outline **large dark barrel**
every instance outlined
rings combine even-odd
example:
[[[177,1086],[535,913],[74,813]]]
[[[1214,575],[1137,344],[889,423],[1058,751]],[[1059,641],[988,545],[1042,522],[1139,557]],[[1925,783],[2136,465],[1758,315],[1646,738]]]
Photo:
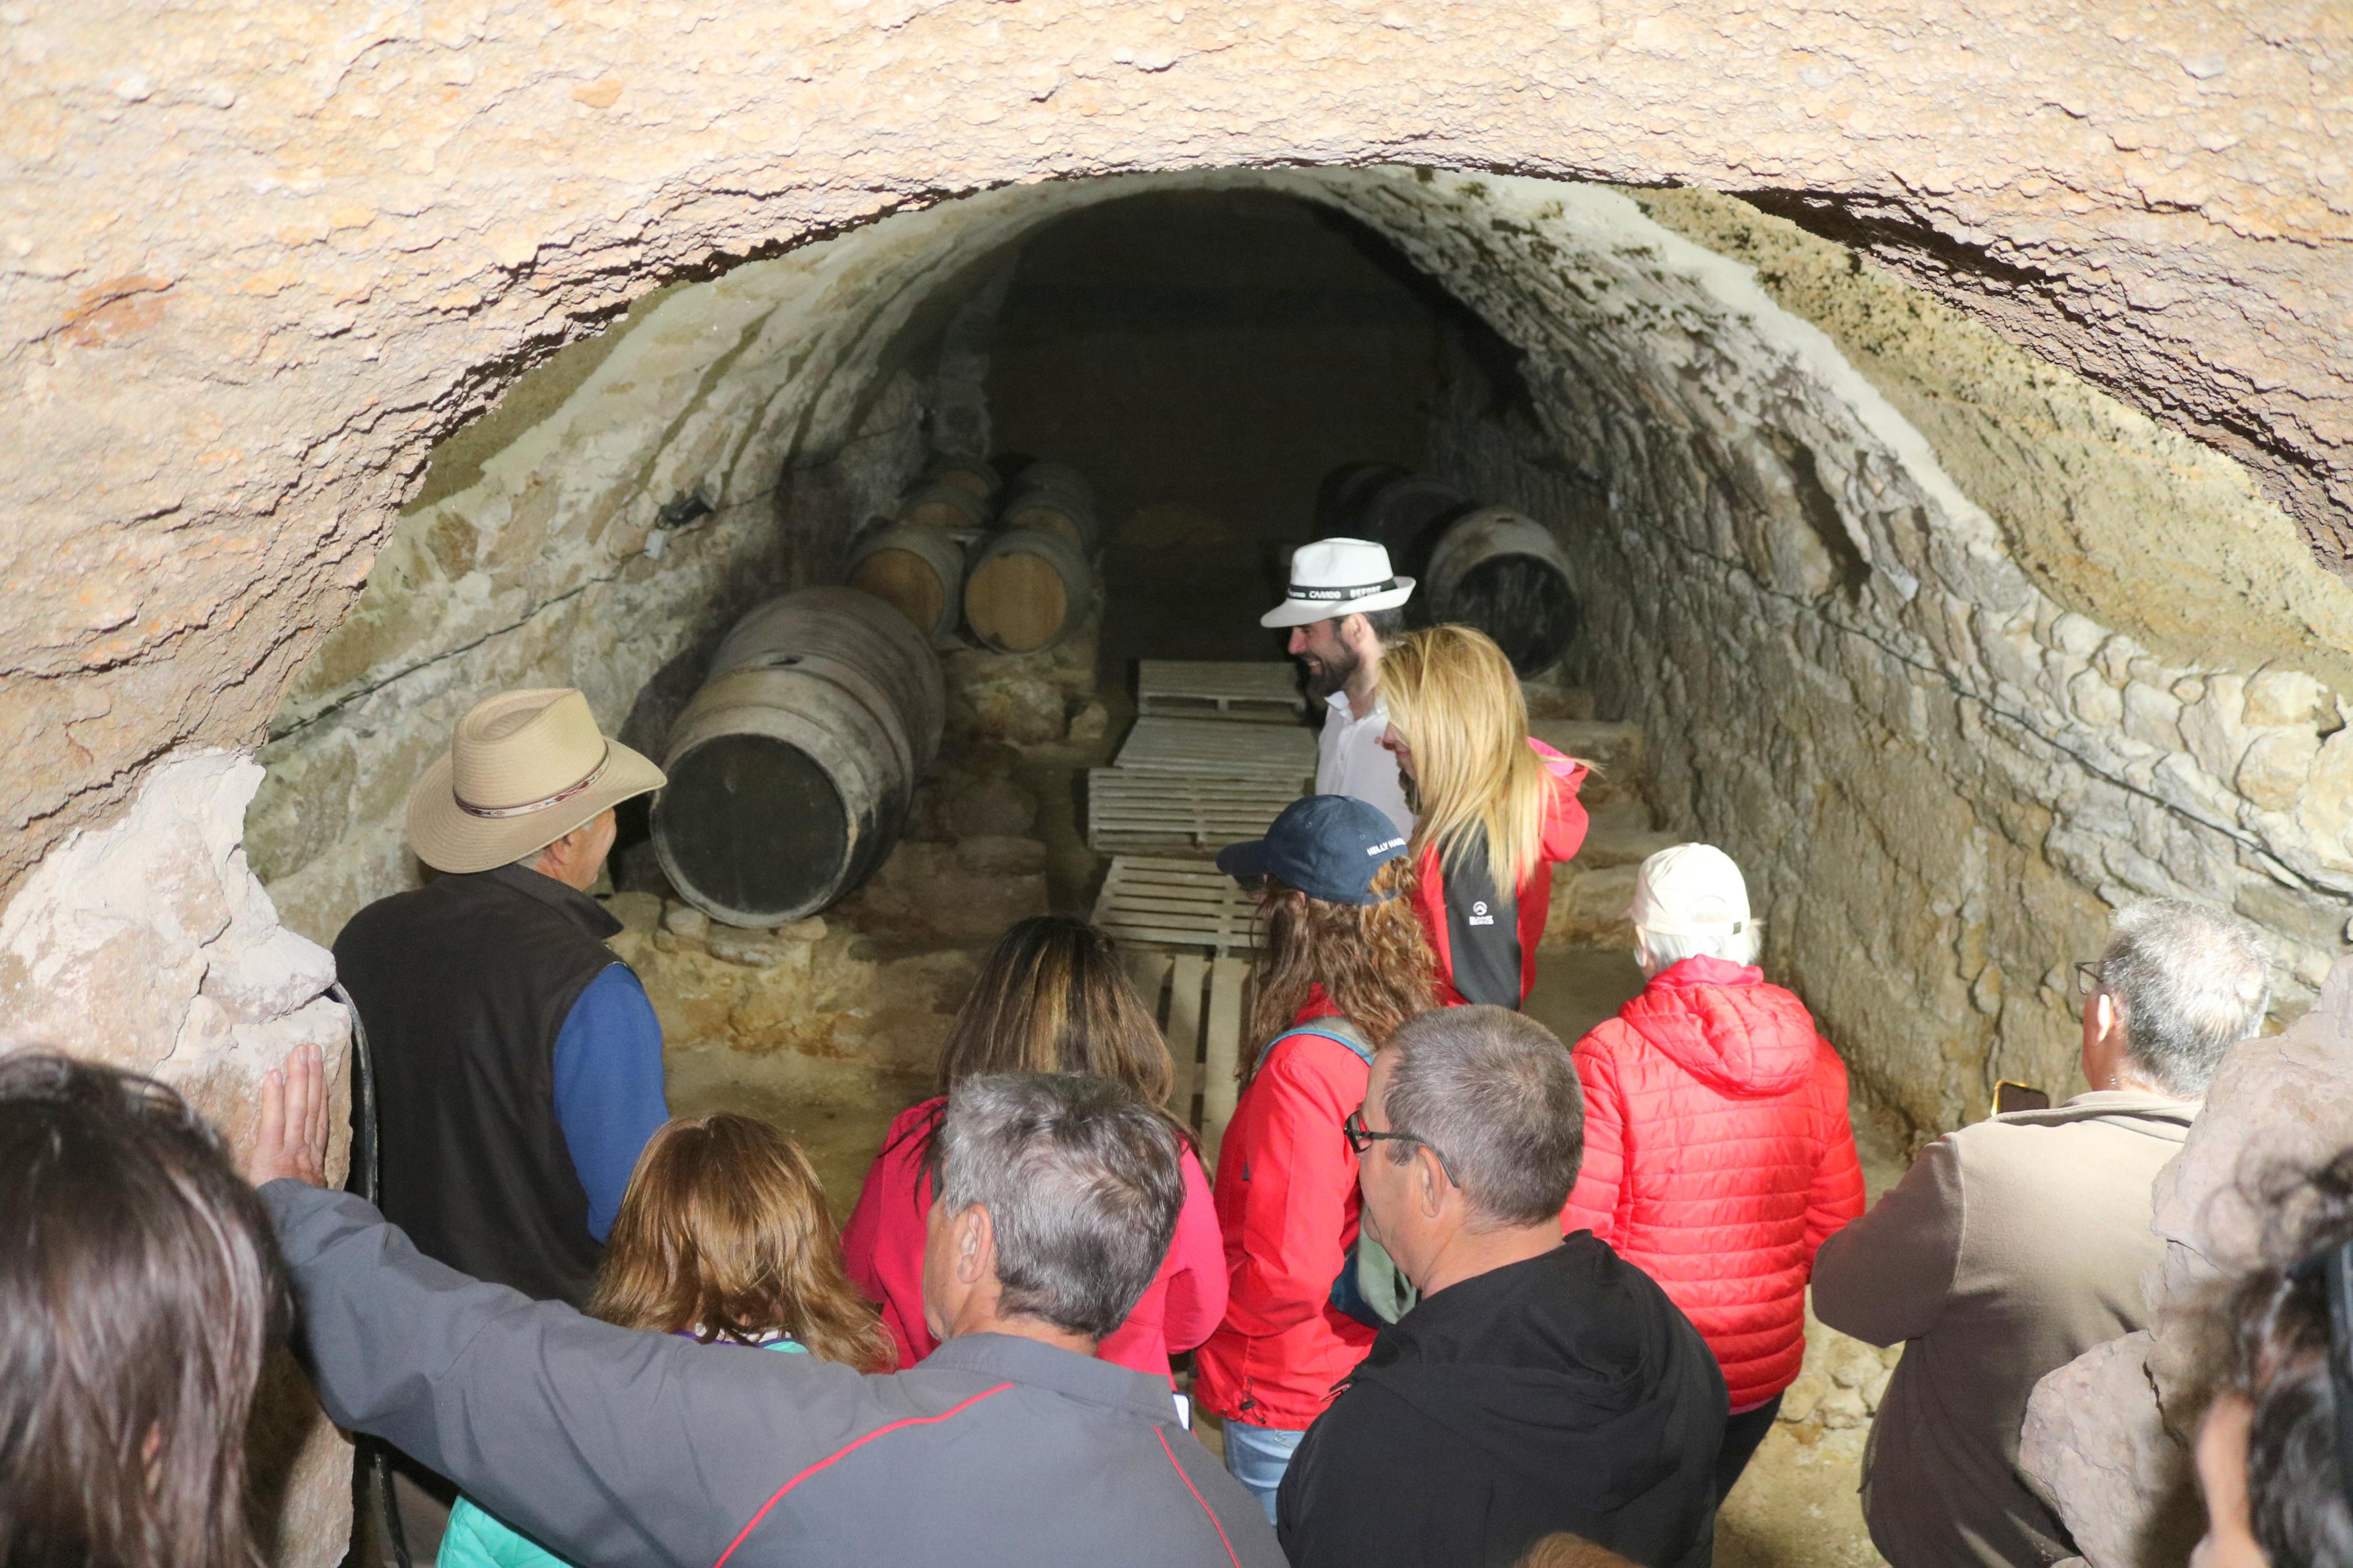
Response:
[[[941,528],[901,521],[870,531],[851,550],[844,575],[849,585],[892,605],[927,638],[954,633],[960,616],[965,555],[963,545]]]
[[[1557,664],[1574,639],[1582,610],[1569,582],[1568,561],[1549,530],[1524,515],[1498,506],[1475,510],[1450,526],[1431,552],[1428,572],[1429,613],[1435,621],[1466,624],[1485,633],[1496,642],[1523,678],[1537,675]]]
[[[1019,488],[1059,491],[1071,496],[1091,509],[1097,499],[1092,483],[1083,471],[1072,465],[1044,459],[1029,461],[1018,471],[1018,481]]]
[[[1319,483],[1314,513],[1316,537],[1360,537],[1365,505],[1380,488],[1409,476],[1408,470],[1394,464],[1372,461],[1354,461],[1334,468]]]
[[[1002,653],[1030,653],[1053,647],[1085,619],[1093,607],[1095,596],[1092,572],[1084,555],[1060,534],[1024,528],[999,532],[975,559],[966,576],[964,602],[967,626],[985,646]]]
[[[879,867],[902,827],[915,780],[936,754],[945,711],[941,668],[926,641],[890,605],[851,588],[807,589],[769,601],[746,616],[723,642],[710,676],[671,729],[663,764],[670,779],[651,808],[652,838],[661,865],[681,897],[714,918],[738,926],[772,926],[824,909],[855,889]]]
[[[1419,574],[1431,558],[1435,542],[1450,521],[1472,509],[1472,500],[1448,483],[1424,474],[1406,474],[1380,486],[1363,500],[1352,536],[1376,540],[1386,547],[1397,570]]]
[[[1097,541],[1097,526],[1092,503],[1081,494],[1061,488],[1032,487],[1026,484],[1004,506],[999,519],[1006,529],[1036,529],[1059,535],[1075,547],[1082,556],[1092,557]]]

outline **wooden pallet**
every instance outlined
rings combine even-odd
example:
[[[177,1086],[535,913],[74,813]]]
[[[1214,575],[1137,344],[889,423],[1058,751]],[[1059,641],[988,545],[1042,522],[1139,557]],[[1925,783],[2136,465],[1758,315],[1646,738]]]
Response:
[[[1106,852],[1145,850],[1170,854],[1211,854],[1229,844],[1263,837],[1274,818],[1301,794],[1292,782],[1280,778],[1230,777],[1139,767],[1110,767],[1089,770],[1088,781],[1087,842],[1094,849]]]
[[[1142,660],[1139,667],[1136,710],[1141,716],[1211,718],[1294,725],[1307,710],[1307,700],[1299,689],[1296,668],[1290,661],[1195,661]]]
[[[1218,953],[1254,952],[1257,939],[1255,905],[1250,894],[1205,859],[1121,855],[1113,858],[1093,911],[1093,923],[1119,942],[1205,949]]]
[[[1233,1113],[1238,1095],[1236,1069],[1248,1005],[1251,966],[1235,955],[1208,957],[1196,952],[1172,952],[1157,948],[1124,948],[1124,960],[1130,977],[1163,1027],[1175,1067],[1169,1109],[1201,1139],[1201,1158],[1205,1168],[1214,1173],[1221,1136]]]
[[[1134,981],[1160,1020],[1176,1068],[1170,1108],[1199,1132],[1204,1163],[1214,1172],[1218,1145],[1237,1102],[1236,1069],[1247,1013],[1251,964],[1245,955],[1256,946],[1255,901],[1240,886],[1205,861],[1122,855],[1113,858],[1095,908],[1093,921],[1118,943]]]
[[[1311,731],[1217,720],[1148,717],[1136,720],[1113,763],[1118,767],[1287,782],[1300,794],[1311,787],[1316,765],[1316,739]]]

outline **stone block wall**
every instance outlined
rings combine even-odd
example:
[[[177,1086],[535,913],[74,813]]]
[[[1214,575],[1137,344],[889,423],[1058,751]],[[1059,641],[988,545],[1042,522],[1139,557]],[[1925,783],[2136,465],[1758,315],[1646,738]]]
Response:
[[[1499,423],[1472,394],[1440,416],[1439,467],[1471,492],[1552,521],[1570,549],[1589,619],[1571,669],[1649,736],[1654,804],[1668,826],[1723,844],[1748,870],[1774,966],[1816,1006],[1866,1093],[1928,1133],[1982,1112],[2000,1077],[2069,1091],[2077,1076],[2070,963],[2097,954],[2110,908],[2141,895],[2190,896],[2238,909],[2274,933],[2281,1014],[2299,1013],[2344,945],[2353,896],[2353,734],[2337,693],[2352,676],[2353,595],[2291,549],[2250,547],[2253,489],[2221,459],[2039,365],[1844,254],[1736,204],[1689,193],[1651,197],[1440,178],[1466,207],[1459,230],[1424,224],[1424,255],[1521,350],[1535,415]],[[2180,542],[2161,559],[2122,541],[2154,510]],[[1933,447],[1905,411],[1936,421]],[[1450,242],[1481,262],[1438,260]],[[1689,249],[1671,223],[1710,238]],[[1970,488],[1943,466],[1951,446]]]

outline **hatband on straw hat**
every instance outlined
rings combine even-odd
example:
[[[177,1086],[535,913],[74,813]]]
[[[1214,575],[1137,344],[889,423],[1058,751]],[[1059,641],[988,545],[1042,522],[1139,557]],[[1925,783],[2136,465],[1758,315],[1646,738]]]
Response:
[[[406,838],[421,861],[443,872],[479,872],[513,862],[581,826],[620,802],[659,788],[668,781],[661,770],[643,755],[602,735],[583,693],[575,689],[533,689],[500,693],[475,705],[455,726],[452,749],[433,763],[411,792],[406,809]]]

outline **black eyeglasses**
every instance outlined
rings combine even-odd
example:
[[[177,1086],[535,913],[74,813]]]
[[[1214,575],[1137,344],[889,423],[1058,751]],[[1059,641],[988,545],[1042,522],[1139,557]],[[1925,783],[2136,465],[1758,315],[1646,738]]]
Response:
[[[2073,966],[2076,994],[2081,997],[2088,998],[2100,989],[2103,984],[2102,974],[2103,963],[2097,961],[2077,961]]]
[[[1443,1152],[1421,1138],[1404,1132],[1371,1130],[1365,1124],[1361,1107],[1344,1120],[1343,1131],[1353,1151],[1360,1157],[1368,1152],[1376,1142],[1393,1141],[1413,1143],[1430,1150],[1450,1183],[1459,1186]]]

